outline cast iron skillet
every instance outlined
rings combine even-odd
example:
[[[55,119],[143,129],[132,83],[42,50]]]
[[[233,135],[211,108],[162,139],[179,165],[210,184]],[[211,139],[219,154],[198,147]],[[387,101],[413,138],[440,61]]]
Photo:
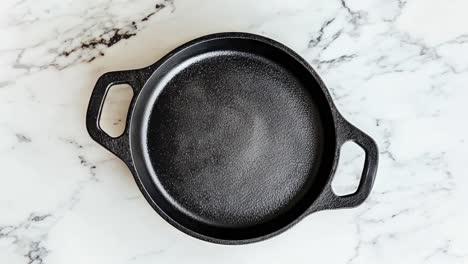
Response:
[[[378,151],[375,142],[367,135],[346,121],[337,111],[325,86],[313,69],[293,51],[277,42],[261,36],[243,33],[221,33],[201,37],[179,47],[151,66],[141,69],[106,73],[99,78],[92,94],[88,108],[86,124],[92,138],[124,161],[131,171],[143,195],[155,210],[172,225],[191,236],[211,242],[225,244],[243,244],[267,239],[289,228],[307,215],[320,210],[353,207],[362,203],[371,191],[378,163]],[[336,196],[330,187],[338,160],[340,148],[346,141],[353,141],[365,150],[365,162],[359,186],[355,193],[344,196]],[[107,92],[112,85],[128,83],[134,90],[124,133],[116,138],[109,137],[99,126],[100,115]]]

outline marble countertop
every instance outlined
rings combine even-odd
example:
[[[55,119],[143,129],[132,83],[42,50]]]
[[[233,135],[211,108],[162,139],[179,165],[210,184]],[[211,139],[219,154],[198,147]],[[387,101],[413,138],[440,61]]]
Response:
[[[16,264],[147,263],[388,263],[468,263],[468,213],[466,209],[468,198],[468,125],[465,117],[468,95],[468,3],[464,0],[295,0],[243,0],[163,1],[135,0],[5,0],[0,5],[0,263]],[[319,73],[329,88],[338,108],[347,119],[373,137],[379,144],[381,161],[373,192],[362,206],[352,209],[321,212],[311,215],[286,232],[270,240],[242,246],[224,246],[207,243],[187,236],[166,223],[146,202],[124,164],[92,140],[86,131],[84,120],[87,104],[96,79],[105,72],[149,65],[177,46],[198,36],[221,31],[243,31],[261,34],[286,44],[305,58]],[[335,189],[346,192],[361,171],[362,153],[351,147],[343,156]],[[118,108],[122,100],[117,96],[113,103]],[[113,123],[116,127],[124,125],[117,118]]]

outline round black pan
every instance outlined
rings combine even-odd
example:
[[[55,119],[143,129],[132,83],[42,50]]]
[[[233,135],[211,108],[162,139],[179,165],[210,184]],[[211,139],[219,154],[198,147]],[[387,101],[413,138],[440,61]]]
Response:
[[[142,69],[107,73],[100,77],[92,94],[87,115],[87,127],[92,138],[119,157],[127,164],[144,196],[155,210],[172,225],[191,236],[215,243],[230,244],[244,244],[269,238],[285,230],[310,213],[321,210],[353,207],[362,203],[370,193],[376,172],[378,157],[377,146],[371,138],[345,120],[336,109],[325,86],[313,69],[293,51],[278,42],[257,35],[242,33],[221,33],[198,38],[179,47],[151,66]],[[332,192],[331,184],[337,163],[341,144],[353,140],[365,150],[366,158],[360,183],[356,193],[339,197]],[[99,128],[99,119],[106,93],[113,84],[129,83],[134,91],[125,131],[120,137],[112,138]]]

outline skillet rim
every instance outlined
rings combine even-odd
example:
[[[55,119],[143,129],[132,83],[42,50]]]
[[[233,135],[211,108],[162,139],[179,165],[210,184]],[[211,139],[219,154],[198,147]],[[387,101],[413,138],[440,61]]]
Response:
[[[283,52],[301,65],[307,72],[311,74],[315,82],[319,86],[326,101],[328,108],[324,111],[329,111],[333,120],[330,120],[333,127],[334,135],[331,137],[335,142],[333,151],[330,151],[330,155],[334,154],[331,164],[329,173],[324,181],[331,180],[336,169],[337,163],[338,150],[336,124],[341,117],[337,110],[329,93],[323,81],[312,67],[299,55],[291,49],[283,44],[270,38],[260,35],[242,32],[224,32],[211,34],[196,38],[181,45],[171,51],[151,65],[138,70],[143,72],[147,76],[130,110],[128,126],[130,126],[129,135],[130,158],[128,166],[131,171],[136,183],[146,200],[157,213],[167,222],[179,230],[191,236],[205,241],[219,244],[232,245],[247,244],[261,241],[278,235],[289,229],[311,213],[319,210],[310,210],[318,200],[313,200],[304,212],[288,223],[274,231],[260,236],[244,239],[225,239],[202,234],[181,224],[176,220],[169,216],[158,204],[147,190],[147,186],[143,183],[139,172],[135,160],[144,158],[135,155],[135,145],[141,143],[133,139],[139,136],[132,133],[132,126],[136,123],[134,118],[135,110],[139,104],[145,105],[149,100],[140,96],[159,67],[177,54],[194,46],[199,45],[205,42],[220,39],[244,39],[252,41],[257,41],[270,46]],[[321,195],[324,186],[321,186],[321,190],[317,194],[317,198]],[[326,181],[323,185],[327,184]],[[139,131],[139,129],[134,130]]]

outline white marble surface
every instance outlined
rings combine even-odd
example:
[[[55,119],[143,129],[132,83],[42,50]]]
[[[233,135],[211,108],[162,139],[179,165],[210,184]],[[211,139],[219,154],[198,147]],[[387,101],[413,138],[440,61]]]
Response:
[[[157,2],[146,0],[1,0],[0,8],[0,263],[66,264],[97,263],[315,263],[468,263],[468,211],[468,124],[465,116],[468,97],[468,2],[464,0],[259,0],[212,0],[196,1],[180,0]],[[214,245],[191,238],[166,223],[147,204],[122,162],[91,140],[85,129],[84,116],[90,94],[97,77],[107,71],[147,66],[180,44],[195,37],[219,31],[244,31],[262,34],[281,41],[305,57],[322,76],[344,116],[376,139],[380,147],[381,161],[374,189],[369,199],[359,208],[313,214],[283,234],[267,241],[243,246]],[[350,161],[363,157],[354,152],[346,155],[337,177],[349,181],[359,174],[360,166]]]

